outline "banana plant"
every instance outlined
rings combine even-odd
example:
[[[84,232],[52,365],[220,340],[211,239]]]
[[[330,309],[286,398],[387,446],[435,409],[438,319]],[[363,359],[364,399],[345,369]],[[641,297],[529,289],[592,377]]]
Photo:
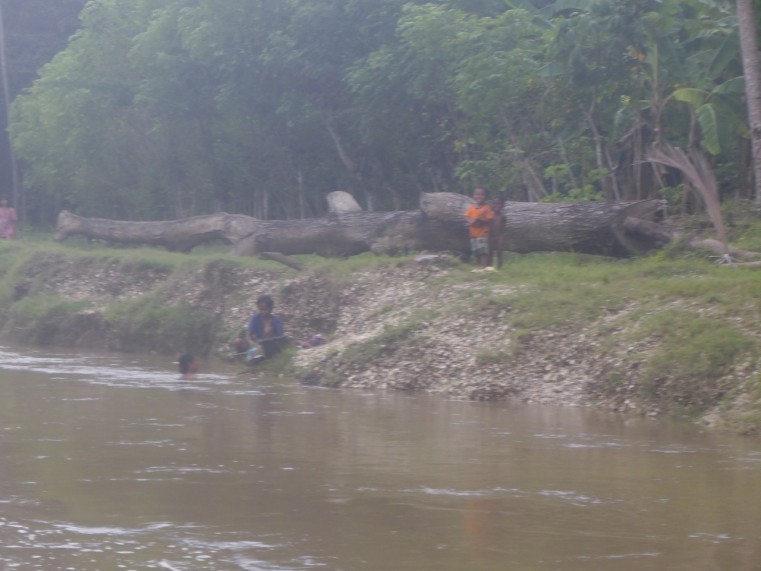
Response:
[[[710,90],[688,87],[678,88],[670,95],[673,99],[687,104],[700,130],[700,146],[711,155],[717,155],[735,146],[738,136],[747,139],[750,135],[743,111],[741,98],[745,91],[745,82],[744,77],[740,76],[729,79]],[[690,141],[690,146],[696,145],[697,141]]]

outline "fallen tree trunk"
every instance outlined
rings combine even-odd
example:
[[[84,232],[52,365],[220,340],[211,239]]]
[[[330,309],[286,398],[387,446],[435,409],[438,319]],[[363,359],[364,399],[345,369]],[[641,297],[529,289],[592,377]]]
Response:
[[[218,240],[233,244],[248,235],[258,227],[260,220],[245,216],[220,213],[170,221],[159,221],[137,222],[81,217],[67,211],[62,211],[58,216],[54,240],[62,241],[72,236],[80,235],[92,240],[101,240],[112,243],[159,246],[173,251],[188,252],[198,245]]]
[[[508,202],[504,206],[505,224],[504,234],[506,250],[521,253],[540,251],[569,251],[618,257],[640,254],[660,246],[659,239],[649,235],[627,230],[623,222],[628,218],[640,219],[652,222],[662,219],[665,213],[665,202],[660,200],[645,200],[633,202],[534,203]],[[449,222],[454,227],[467,228],[463,213],[472,200],[468,196],[450,193],[424,194],[420,201],[421,209],[430,217]]]
[[[663,243],[680,242],[690,249],[695,250],[701,250],[713,256],[720,257],[727,255],[734,259],[751,260],[761,260],[761,253],[728,246],[718,240],[693,236],[686,236],[673,228],[641,219],[628,217],[624,221],[624,229],[633,234],[648,235]],[[743,267],[756,267],[753,262]]]
[[[421,198],[419,210],[391,212],[363,212],[349,194],[339,192],[329,195],[330,214],[320,219],[265,221],[246,216],[221,213],[170,221],[134,222],[81,217],[66,211],[60,213],[54,239],[61,241],[75,235],[116,243],[151,245],[185,252],[202,243],[218,240],[232,245],[235,253],[242,255],[258,255],[265,252],[287,255],[314,253],[329,256],[346,256],[368,251],[393,254],[403,251],[437,250],[466,251],[469,247],[466,223],[463,214],[470,201],[470,197],[449,193],[426,194]],[[554,204],[508,202],[505,206],[505,244],[507,250],[521,253],[537,251],[567,251],[621,257],[644,252],[662,245],[663,237],[625,225],[626,220],[642,220],[653,223],[663,215],[664,201],[649,200],[636,202],[599,202]]]

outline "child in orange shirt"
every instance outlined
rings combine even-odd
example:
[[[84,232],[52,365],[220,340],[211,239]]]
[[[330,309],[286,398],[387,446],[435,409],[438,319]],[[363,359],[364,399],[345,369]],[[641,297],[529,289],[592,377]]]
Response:
[[[468,221],[471,251],[481,268],[473,271],[484,271],[488,268],[491,269],[489,265],[490,260],[489,245],[489,232],[494,213],[490,205],[486,202],[487,196],[487,190],[481,187],[476,187],[473,192],[473,199],[475,203],[470,205],[466,211],[465,216]]]

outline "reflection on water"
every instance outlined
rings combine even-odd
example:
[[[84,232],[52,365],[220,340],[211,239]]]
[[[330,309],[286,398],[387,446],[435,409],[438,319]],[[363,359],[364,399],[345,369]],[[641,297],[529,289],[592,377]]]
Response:
[[[532,407],[507,403],[475,403],[393,393],[346,392],[300,386],[286,379],[251,379],[203,373],[197,381],[180,381],[173,365],[148,357],[23,352],[0,348],[0,568],[79,571],[148,569],[191,570],[478,570],[761,570],[761,442],[703,433],[693,427],[624,419],[571,408]]]

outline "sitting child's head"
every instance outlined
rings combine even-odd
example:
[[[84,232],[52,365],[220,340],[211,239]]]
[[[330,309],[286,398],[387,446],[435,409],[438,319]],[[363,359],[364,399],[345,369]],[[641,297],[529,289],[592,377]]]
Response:
[[[271,313],[274,307],[274,302],[271,296],[265,294],[258,296],[256,303],[258,311],[266,313]]]

